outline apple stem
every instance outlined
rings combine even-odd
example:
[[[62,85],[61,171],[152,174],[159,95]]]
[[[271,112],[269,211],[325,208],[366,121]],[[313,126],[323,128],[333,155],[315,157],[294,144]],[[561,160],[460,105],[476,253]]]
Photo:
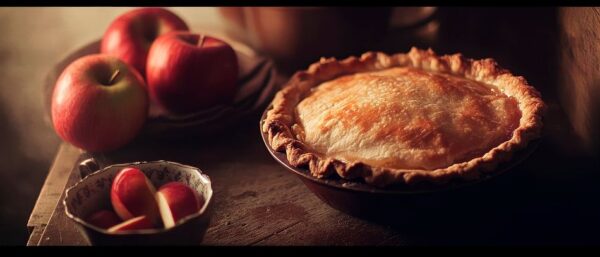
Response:
[[[198,43],[198,46],[201,47],[202,47],[205,40],[205,35],[201,35],[200,39]]]
[[[111,85],[116,78],[120,73],[120,71],[118,68],[112,75],[108,83],[108,85]]]

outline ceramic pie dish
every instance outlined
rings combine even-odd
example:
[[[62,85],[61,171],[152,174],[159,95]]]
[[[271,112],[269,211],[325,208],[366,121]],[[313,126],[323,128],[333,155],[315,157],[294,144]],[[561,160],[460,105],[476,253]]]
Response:
[[[304,71],[297,72],[282,90],[277,93],[262,123],[262,131],[266,136],[267,144],[274,150],[285,154],[290,165],[297,168],[306,168],[316,179],[333,177],[359,181],[382,188],[392,185],[445,184],[453,180],[476,181],[497,170],[498,165],[510,160],[514,153],[524,148],[532,141],[540,137],[545,106],[538,91],[527,83],[523,77],[516,76],[499,66],[493,59],[471,60],[459,54],[439,56],[432,51],[413,48],[410,52],[391,55],[373,52],[341,60],[323,58]]]
[[[402,184],[394,184],[383,188],[371,185],[356,179],[346,179],[334,176],[323,178],[314,177],[306,167],[295,167],[288,160],[285,152],[275,151],[268,142],[268,133],[261,132],[261,136],[268,151],[275,160],[285,167],[287,171],[297,176],[309,190],[325,203],[338,210],[357,217],[383,222],[387,224],[396,224],[405,225],[415,220],[439,220],[437,213],[443,212],[445,217],[451,217],[455,220],[466,219],[475,213],[480,205],[473,205],[474,202],[478,203],[487,202],[493,203],[494,198],[502,197],[502,189],[497,189],[500,187],[513,185],[513,181],[529,181],[528,174],[520,174],[512,170],[536,151],[541,139],[534,140],[525,148],[514,153],[510,161],[499,164],[494,172],[484,174],[477,181],[453,180],[444,184],[420,183],[412,185]],[[262,128],[270,107],[264,111],[260,124]]]

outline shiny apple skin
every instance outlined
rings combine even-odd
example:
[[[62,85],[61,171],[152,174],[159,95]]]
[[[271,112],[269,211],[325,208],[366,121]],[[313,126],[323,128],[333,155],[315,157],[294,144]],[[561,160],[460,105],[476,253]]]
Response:
[[[226,105],[231,104],[238,88],[237,81],[239,68],[236,54],[233,48],[225,42],[216,38],[188,32],[171,32],[156,39],[149,52],[146,73],[149,92],[152,101],[157,103],[169,112],[178,114],[191,113],[218,105]]]
[[[111,203],[117,215],[124,220],[128,220],[138,216],[145,216],[154,224],[160,223],[160,215],[157,203],[155,198],[156,190],[151,182],[142,171],[136,168],[124,168],[116,175],[113,181],[110,194],[111,199]]]
[[[122,222],[121,218],[114,212],[109,210],[101,210],[96,212],[88,217],[87,222],[91,224],[100,228],[107,229],[118,224]]]
[[[155,38],[165,33],[178,30],[187,31],[189,29],[185,21],[175,14],[167,9],[150,7],[151,8],[139,8],[128,12],[116,18],[109,26],[103,36],[101,43],[101,53],[109,54],[117,57],[136,68],[144,78],[145,76],[145,68],[148,51]]]
[[[53,93],[51,107],[52,120],[55,131],[64,140],[86,151],[95,152],[111,151],[126,145],[135,138],[145,123],[149,106],[149,102],[145,83],[141,75],[130,66],[116,58],[102,54],[95,54],[82,57],[73,62],[63,70],[56,83]],[[111,85],[104,85],[118,68],[119,74]]]
[[[160,187],[157,192],[156,195],[163,223],[168,228],[173,227],[180,220],[199,211],[204,203],[204,199],[194,190],[188,186],[180,182],[170,182]]]

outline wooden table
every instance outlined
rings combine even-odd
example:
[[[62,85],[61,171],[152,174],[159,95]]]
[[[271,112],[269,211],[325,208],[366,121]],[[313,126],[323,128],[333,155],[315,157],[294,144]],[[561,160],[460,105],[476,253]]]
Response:
[[[439,210],[431,209],[436,221],[418,217],[403,224],[360,219],[335,210],[321,201],[304,186],[301,181],[272,159],[261,141],[257,119],[211,140],[198,140],[182,143],[138,142],[118,151],[104,154],[101,158],[108,163],[119,163],[146,160],[170,160],[199,167],[211,177],[215,193],[215,211],[202,245],[404,245],[459,244],[565,244],[600,243],[600,238],[596,234],[600,224],[597,218],[600,212],[596,199],[600,192],[597,182],[598,159],[582,153],[553,91],[556,86],[547,71],[556,71],[552,57],[544,56],[553,51],[553,42],[539,41],[549,35],[544,31],[530,30],[544,27],[543,21],[529,20],[528,13],[522,11],[514,13],[511,20],[487,19],[485,14],[465,15],[472,12],[453,9],[440,17],[440,30],[437,36],[423,41],[442,52],[451,52],[455,49],[464,49],[466,55],[477,57],[494,56],[508,68],[516,69],[541,90],[550,108],[545,119],[545,135],[535,152],[512,171],[524,176],[499,178],[484,192],[478,192],[483,196],[471,205],[486,211],[475,212],[465,211],[460,219],[451,218]],[[28,224],[31,234],[28,245],[87,245],[88,243],[75,228],[75,224],[65,217],[62,201],[65,189],[79,179],[77,165],[84,157],[81,151],[64,142],[59,149]],[[388,51],[404,51],[415,39],[405,34],[393,34],[378,49]],[[508,38],[504,41],[490,42],[480,37],[492,22],[500,35],[490,40]],[[463,21],[482,21],[477,24],[456,22],[457,16]],[[536,64],[539,56],[543,56],[544,65]],[[516,34],[524,41],[511,42]],[[532,39],[547,44],[533,44]],[[505,47],[520,46],[509,51]],[[493,11],[498,18],[504,15]]]
[[[134,146],[104,156],[111,162],[129,162],[141,160],[169,160],[197,166],[210,176],[214,185],[215,212],[203,243],[209,245],[243,245],[334,244],[341,242],[348,245],[367,245],[388,243],[397,233],[391,229],[349,216],[330,208],[309,191],[300,181],[272,159],[261,142],[257,122],[256,126],[243,127],[221,140],[195,142],[183,145],[176,144],[153,147],[146,144]],[[81,151],[64,142],[61,146],[35,209],[28,225],[33,232],[27,245],[85,245],[89,243],[80,235],[74,224],[66,217],[62,203],[64,188],[80,179],[77,164],[80,159]],[[369,237],[365,238],[363,233],[369,233]]]
[[[510,172],[525,174],[521,181],[499,180],[492,192],[495,207],[488,203],[480,204],[487,211],[497,212],[497,215],[467,219],[471,223],[457,224],[450,222],[448,227],[440,227],[425,220],[415,220],[415,224],[422,223],[422,230],[360,219],[335,210],[324,203],[313,194],[292,174],[272,159],[261,141],[257,125],[240,127],[230,135],[217,140],[167,144],[147,142],[133,145],[119,151],[103,155],[104,161],[111,163],[120,163],[144,160],[170,160],[199,167],[211,177],[215,191],[214,200],[215,211],[203,243],[207,245],[398,245],[431,244],[562,243],[579,243],[581,239],[592,240],[582,242],[600,242],[600,237],[579,237],[594,233],[591,229],[599,226],[595,215],[600,213],[592,201],[598,194],[598,188],[591,183],[598,175],[589,174],[590,165],[597,167],[597,161],[560,150],[561,143],[554,138],[557,134],[568,135],[560,126],[552,126],[558,120],[551,120],[547,136],[540,144],[534,154]],[[71,145],[63,143],[60,148],[30,219],[28,226],[32,232],[28,245],[87,245],[88,243],[65,214],[62,202],[65,187],[70,186],[80,178],[77,163],[87,156]],[[591,178],[584,182],[576,176]],[[547,231],[550,223],[556,230]],[[440,213],[441,220],[446,216]]]

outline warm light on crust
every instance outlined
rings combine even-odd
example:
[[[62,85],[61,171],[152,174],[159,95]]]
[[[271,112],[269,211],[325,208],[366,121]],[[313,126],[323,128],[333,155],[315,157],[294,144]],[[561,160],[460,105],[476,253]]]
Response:
[[[414,169],[429,170],[446,167],[458,162],[471,159],[486,152],[500,143],[507,140],[518,125],[520,113],[515,100],[482,83],[450,75],[433,73],[414,68],[398,67],[380,71],[360,73],[343,76],[324,83],[315,88],[311,94],[300,102],[297,107],[297,123],[293,127],[295,136],[311,149],[322,156],[330,157],[348,162],[361,161],[372,166],[400,169]]]
[[[451,178],[478,179],[482,172],[493,170],[497,164],[510,158],[513,152],[526,146],[529,141],[539,137],[542,125],[541,118],[545,107],[538,91],[528,85],[524,78],[515,76],[498,66],[493,59],[475,60],[464,58],[460,54],[439,56],[432,51],[413,48],[408,54],[387,55],[368,51],[359,58],[353,57],[342,60],[322,59],[304,71],[297,72],[273,100],[273,109],[269,110],[262,128],[268,135],[269,144],[277,151],[285,151],[290,164],[297,167],[308,167],[313,176],[326,177],[336,174],[345,178],[363,177],[367,183],[380,186],[398,183],[412,184],[419,181],[446,182]]]

